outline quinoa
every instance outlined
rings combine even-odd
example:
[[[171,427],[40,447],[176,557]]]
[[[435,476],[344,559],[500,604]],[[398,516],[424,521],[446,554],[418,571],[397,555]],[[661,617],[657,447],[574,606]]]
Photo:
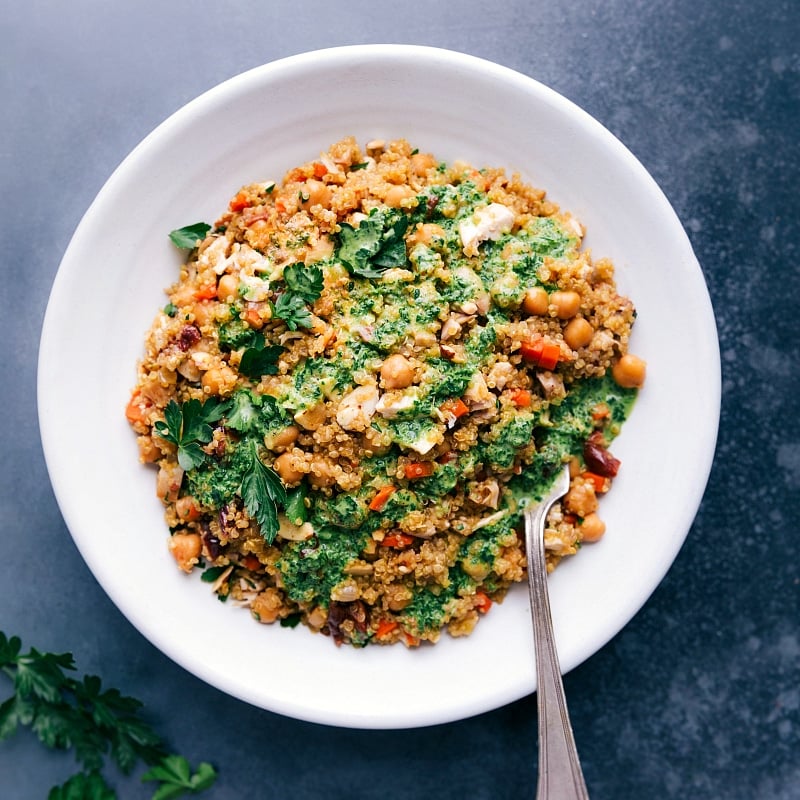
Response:
[[[199,569],[219,598],[246,607],[259,622],[306,626],[350,645],[436,642],[443,631],[464,636],[526,571],[520,520],[527,505],[542,497],[561,465],[570,463],[571,490],[549,513],[545,535],[548,569],[604,534],[597,501],[610,487],[620,463],[608,451],[644,379],[644,362],[627,351],[635,306],[615,288],[613,265],[582,250],[583,226],[536,189],[499,169],[443,162],[401,140],[360,145],[349,136],[315,159],[290,170],[280,183],[269,181],[242,186],[213,225],[197,224],[172,234],[189,255],[149,331],[126,415],[137,437],[141,461],[157,468],[156,486],[170,531],[169,552],[187,574]]]

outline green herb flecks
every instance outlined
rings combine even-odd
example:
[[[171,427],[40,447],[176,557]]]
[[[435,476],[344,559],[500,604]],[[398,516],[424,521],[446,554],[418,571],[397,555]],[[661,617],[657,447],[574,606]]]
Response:
[[[108,757],[125,774],[129,774],[140,761],[151,768],[141,779],[159,782],[151,800],[164,800],[202,791],[214,783],[217,773],[209,763],[201,763],[193,775],[188,762],[182,756],[169,754],[165,743],[141,716],[142,702],[123,695],[116,689],[103,689],[100,678],[88,674],[79,679],[68,674],[76,669],[72,653],[42,653],[32,647],[27,653],[21,653],[21,640],[15,636],[9,638],[0,630],[0,669],[13,683],[14,693],[0,704],[0,741],[7,740],[21,727],[29,727],[44,745],[53,749],[73,751],[81,770],[49,793],[48,800],[116,800],[116,795],[101,772]]]
[[[176,445],[179,465],[185,470],[189,471],[203,464],[207,457],[201,446],[210,442],[213,437],[213,430],[210,424],[220,419],[226,410],[226,404],[212,398],[203,403],[196,399],[188,400],[181,405],[171,399],[165,410],[165,421],[156,421],[154,430],[162,438]]]
[[[404,236],[409,224],[409,216],[401,212],[373,209],[368,217],[360,222],[358,228],[345,223],[340,225],[338,258],[351,273],[366,278],[378,278],[389,268],[406,266],[406,249]]]
[[[170,232],[169,237],[173,244],[180,249],[193,249],[197,244],[203,240],[211,229],[209,224],[203,222],[200,222],[177,229]]]

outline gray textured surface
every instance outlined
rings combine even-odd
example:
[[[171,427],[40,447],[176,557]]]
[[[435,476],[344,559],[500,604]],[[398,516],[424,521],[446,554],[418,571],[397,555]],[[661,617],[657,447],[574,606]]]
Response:
[[[0,1],[0,157],[2,405],[4,425],[0,502],[0,628],[44,650],[73,651],[80,666],[145,701],[149,717],[177,748],[195,760],[211,757],[222,773],[209,798],[524,798],[532,795],[535,766],[535,703],[533,697],[467,721],[410,732],[341,731],[285,719],[240,703],[201,683],[167,660],[135,631],[100,590],[71,542],[51,493],[39,443],[35,404],[37,342],[47,297],[62,253],[80,217],[113,169],[145,134],[194,95],[251,66],[316,47],[373,42],[432,44],[483,56],[536,77],[584,107],[624,141],[661,184],[691,236],[709,285],[722,343],[724,395],[718,452],[707,493],[691,533],[672,570],[638,616],[600,652],[566,677],[567,693],[590,791],[595,798],[800,798],[800,587],[797,520],[800,515],[800,382],[798,378],[798,181],[800,113],[800,18],[794,1],[644,3],[631,0],[481,3],[256,1],[110,3],[90,0],[15,3]],[[34,800],[71,773],[72,757],[47,752],[28,734],[0,744],[0,797]],[[116,782],[121,799],[150,796],[134,777]]]

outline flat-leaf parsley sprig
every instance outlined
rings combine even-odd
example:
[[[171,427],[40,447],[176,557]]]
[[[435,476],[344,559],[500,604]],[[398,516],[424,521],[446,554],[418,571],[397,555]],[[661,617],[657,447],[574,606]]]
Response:
[[[323,272],[317,265],[309,265],[304,267],[300,265],[290,265],[285,268],[283,276],[286,286],[286,290],[280,293],[272,308],[274,316],[284,321],[290,330],[296,330],[300,327],[310,328],[312,324],[312,317],[307,305],[312,305],[321,295],[324,285]]]
[[[142,702],[123,695],[116,689],[103,689],[100,678],[88,674],[80,680],[68,674],[76,669],[72,653],[42,653],[34,648],[23,654],[20,638],[0,632],[0,669],[13,683],[13,694],[0,704],[0,741],[8,740],[20,727],[29,727],[44,745],[53,749],[72,750],[81,769],[66,782],[50,791],[47,800],[116,800],[116,795],[106,781],[101,771],[108,756],[124,774],[130,774],[140,760],[150,767],[141,780],[159,782],[152,800],[169,800],[187,793],[196,793],[211,786],[217,776],[214,767],[203,761],[193,773],[185,757],[169,754],[164,741],[140,716]]]
[[[262,536],[268,544],[272,543],[279,529],[278,512],[278,505],[285,506],[287,499],[285,486],[276,472],[262,463],[258,453],[258,445],[255,439],[248,439],[245,445],[248,449],[247,469],[243,477],[241,487],[241,495],[248,513],[258,521]]]
[[[179,465],[187,471],[204,463],[206,455],[201,446],[210,443],[213,437],[213,430],[210,423],[220,420],[227,409],[227,403],[218,401],[213,397],[203,403],[196,399],[191,399],[179,405],[175,400],[170,400],[165,410],[165,421],[157,421],[154,426],[157,434],[162,438],[176,445]]]

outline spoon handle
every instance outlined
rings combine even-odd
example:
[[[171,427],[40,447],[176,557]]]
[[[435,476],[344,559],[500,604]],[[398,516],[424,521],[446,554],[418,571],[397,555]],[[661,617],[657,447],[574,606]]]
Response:
[[[525,513],[525,532],[530,602],[533,626],[537,687],[539,758],[537,800],[588,800],[588,794],[580,764],[569,718],[554,637],[547,585],[547,574],[544,543],[545,518],[550,508],[556,500],[565,494],[569,486],[569,474],[565,469],[548,496]]]

